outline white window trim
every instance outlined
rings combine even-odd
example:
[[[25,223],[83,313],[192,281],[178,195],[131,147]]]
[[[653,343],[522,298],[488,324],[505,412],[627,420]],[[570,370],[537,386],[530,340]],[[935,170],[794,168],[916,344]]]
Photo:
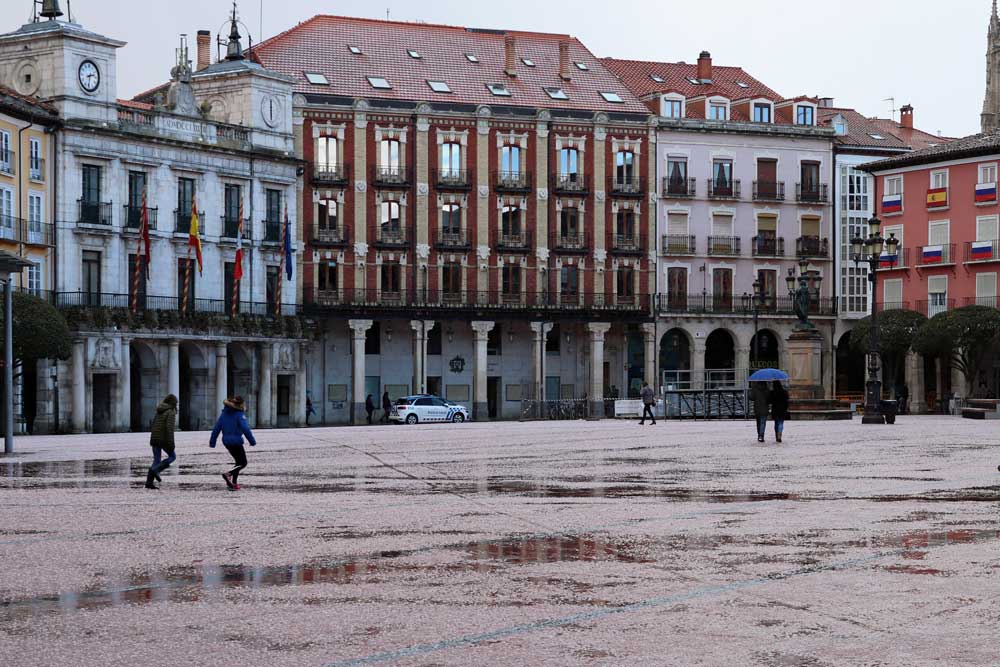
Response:
[[[718,122],[725,122],[731,120],[731,101],[727,98],[720,96],[711,96],[706,99],[705,116],[707,120],[716,120],[711,117],[711,106],[722,104],[725,106],[725,112],[726,118],[721,121],[715,121]]]
[[[681,104],[681,113],[678,118],[686,118],[686,97],[677,93],[669,93],[661,96],[661,116],[664,109],[663,102],[675,102],[679,101]],[[662,117],[671,118],[676,118],[672,116],[664,116]]]
[[[778,235],[779,233],[781,222],[779,211],[771,209],[764,209],[755,211],[754,219],[756,236],[760,234],[759,222],[761,217],[767,217],[775,219],[775,234]]]
[[[899,181],[899,191],[892,194],[897,195],[903,195],[905,191],[905,179],[903,174],[899,174],[901,175],[889,176],[884,177],[883,183],[884,189],[883,196],[889,196],[888,189],[888,185],[889,181]]]
[[[946,189],[950,188],[950,184],[949,169],[938,169],[936,170],[932,170],[929,175],[929,181],[930,189],[937,189],[934,185],[934,180],[935,176],[943,174],[945,183],[942,187]]]
[[[998,170],[998,162],[987,162],[985,163],[980,163],[977,167],[977,183],[995,183],[997,178]],[[995,176],[995,180],[991,181],[985,181],[982,177],[984,168],[993,168]]]
[[[1000,216],[994,215],[988,215],[986,216],[977,216],[976,221],[976,241],[994,241],[998,240],[998,231],[999,233],[998,224],[1000,224]],[[981,222],[992,222],[993,228],[992,238],[988,239],[983,239],[979,238],[979,228]]]
[[[766,124],[774,124],[775,120],[775,109],[774,104],[772,101],[765,98],[759,98],[751,100],[749,108],[750,112],[750,122],[762,122],[760,121],[755,121],[754,116],[755,106],[765,104],[770,108],[770,121]]]
[[[951,241],[950,230],[950,220],[936,220],[934,221],[929,221],[928,226],[927,245],[937,245],[930,242],[932,229],[937,226],[944,226],[947,231],[947,238],[944,242],[945,245],[950,245]]]
[[[988,273],[979,273],[975,274],[975,281],[976,297],[977,299],[988,298],[997,298],[997,272],[990,272]],[[983,277],[992,277],[993,286],[992,289],[993,294],[980,294],[979,287],[979,279]]]
[[[889,301],[888,292],[888,287],[891,285],[898,285],[898,293],[900,296],[899,301],[903,301],[903,281],[900,277],[899,279],[883,280],[883,288],[882,301],[883,305],[887,303],[896,303],[896,301]]]
[[[793,124],[806,126],[815,127],[818,119],[818,107],[814,104],[806,102],[798,102],[793,105]],[[813,121],[811,125],[802,124],[798,122],[798,115],[799,109],[804,107],[810,108],[813,110],[812,119]]]

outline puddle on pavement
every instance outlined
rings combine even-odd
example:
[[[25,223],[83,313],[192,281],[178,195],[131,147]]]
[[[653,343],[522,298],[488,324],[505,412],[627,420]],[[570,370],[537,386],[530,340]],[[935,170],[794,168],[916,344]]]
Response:
[[[681,488],[667,488],[634,484],[628,485],[614,485],[591,487],[572,487],[522,481],[501,481],[489,480],[485,486],[471,487],[466,492],[484,492],[495,495],[504,494],[512,494],[542,498],[656,498],[676,501],[722,503],[781,501],[792,501],[804,499],[800,494],[750,491],[746,492],[736,492],[721,490],[701,490]]]
[[[656,561],[638,554],[638,545],[633,545],[590,538],[557,537],[533,538],[508,541],[486,541],[468,544],[466,557],[475,560],[492,560],[515,564],[594,561],[614,561],[630,563],[651,563]]]

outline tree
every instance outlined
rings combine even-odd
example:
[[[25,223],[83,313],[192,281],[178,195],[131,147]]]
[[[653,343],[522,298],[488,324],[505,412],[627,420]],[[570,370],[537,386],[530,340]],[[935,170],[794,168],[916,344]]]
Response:
[[[69,329],[66,321],[57,309],[45,300],[27,293],[15,292],[13,296],[13,354],[16,367],[43,359],[66,359],[70,356],[72,343]],[[0,325],[2,325],[4,312],[0,308]]]
[[[987,358],[1000,345],[1000,310],[988,307],[973,305],[938,314],[926,322],[918,332],[914,342],[914,349],[925,355],[938,355],[950,359],[953,366],[962,372],[966,380],[967,395],[971,396]]]
[[[886,377],[895,384],[899,371],[905,362],[905,358],[911,347],[918,331],[928,320],[925,316],[915,311],[898,309],[885,311],[879,314],[877,320],[879,354]],[[851,346],[856,350],[866,355],[869,351],[869,345],[871,325],[871,317],[866,317],[857,323],[851,333]]]

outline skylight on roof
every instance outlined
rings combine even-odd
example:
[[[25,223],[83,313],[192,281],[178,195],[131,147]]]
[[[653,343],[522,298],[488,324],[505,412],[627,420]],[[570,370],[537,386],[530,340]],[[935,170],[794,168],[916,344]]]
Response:
[[[666,81],[660,76],[655,74],[651,74],[653,75],[650,75],[651,80],[657,83],[663,83]]]
[[[584,71],[589,71],[589,66],[585,63],[577,61],[578,62],[574,62],[575,65],[579,70]]]
[[[414,59],[420,59],[422,58],[421,54],[418,51],[411,49],[407,51],[407,52],[410,57]]]
[[[478,57],[475,55],[471,53],[466,53],[465,56],[468,61],[472,63],[478,63],[479,61]]]
[[[352,45],[349,45],[348,47],[351,53],[357,55],[361,55],[362,51],[360,47]]]
[[[522,62],[525,66],[530,67],[535,67],[535,63],[530,59],[526,58],[522,58]]]
[[[739,81],[737,81],[736,84],[738,87],[746,89],[750,87],[749,84]]]
[[[504,96],[508,97],[511,96],[511,92],[507,89],[505,85],[501,83],[487,83],[486,86],[489,90],[494,96]]]
[[[391,89],[392,87],[386,78],[382,77],[378,77],[368,76],[367,79],[370,84],[373,88],[382,89]]]
[[[306,76],[308,82],[313,85],[329,85],[329,81],[324,74],[315,72],[304,72],[305,78]]]
[[[869,133],[869,135],[872,139],[879,140],[885,140],[885,137],[879,134]]]
[[[546,87],[545,90],[548,95],[553,99],[558,100],[569,100],[568,96],[565,91],[561,88],[557,87]]]
[[[691,84],[696,85],[698,85],[702,82],[698,79],[693,77],[686,78]]]
[[[624,102],[624,101],[619,94],[614,92],[608,91],[601,91],[600,93],[603,98],[608,102],[619,104]]]
[[[435,92],[440,93],[451,93],[452,91],[446,82],[442,81],[427,80],[427,83],[431,89]]]

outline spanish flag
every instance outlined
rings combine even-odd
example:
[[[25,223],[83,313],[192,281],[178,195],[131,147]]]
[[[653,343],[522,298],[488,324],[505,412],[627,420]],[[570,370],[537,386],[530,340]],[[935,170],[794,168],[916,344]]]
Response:
[[[202,250],[200,238],[199,222],[196,201],[193,197],[192,205],[191,220],[189,234],[189,246],[194,248],[197,260],[199,275],[201,275],[203,267],[202,258]]]
[[[948,188],[939,188],[937,189],[929,189],[927,195],[927,208],[936,208],[948,206]]]

